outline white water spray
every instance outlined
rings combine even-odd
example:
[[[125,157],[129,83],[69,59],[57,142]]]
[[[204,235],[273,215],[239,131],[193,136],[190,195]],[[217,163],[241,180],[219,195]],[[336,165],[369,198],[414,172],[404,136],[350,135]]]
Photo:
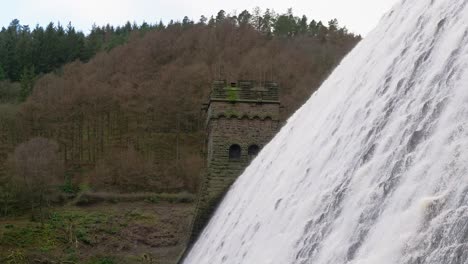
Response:
[[[247,169],[231,189],[211,221],[185,260],[185,264],[307,264],[468,264],[468,0],[406,0],[397,5],[382,20],[379,26],[349,54],[331,76],[303,107],[295,113],[282,130]]]

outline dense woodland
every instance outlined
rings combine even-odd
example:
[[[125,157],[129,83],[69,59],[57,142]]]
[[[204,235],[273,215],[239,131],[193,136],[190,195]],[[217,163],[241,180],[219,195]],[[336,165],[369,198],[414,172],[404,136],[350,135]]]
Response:
[[[124,26],[115,28],[109,25],[103,27],[93,26],[90,33],[86,37],[83,32],[76,30],[70,22],[66,27],[60,24],[55,25],[52,22],[44,28],[38,25],[33,30],[27,25],[21,25],[19,20],[15,19],[10,23],[8,27],[3,27],[0,33],[0,60],[2,64],[0,66],[0,78],[15,81],[19,81],[24,71],[32,69],[35,74],[47,73],[59,68],[65,64],[76,60],[87,61],[91,58],[98,52],[102,50],[108,51],[117,46],[126,42],[131,32],[137,31],[144,32],[150,29],[149,25],[145,24],[138,26],[129,22]]]
[[[339,62],[360,40],[360,36],[350,33],[335,20],[326,23],[295,16],[291,9],[282,15],[270,10],[262,11],[258,8],[250,12],[244,11],[237,15],[228,14],[222,10],[209,18],[203,16],[196,22],[185,17],[182,21],[172,21],[166,25],[162,23],[137,25],[129,23],[123,26],[94,26],[88,35],[74,29],[71,24],[65,27],[51,23],[45,28],[37,26],[33,29],[15,20],[0,33],[0,214],[8,214],[22,208],[35,210],[53,202],[59,202],[64,194],[74,195],[85,190],[127,193],[142,192],[196,192],[203,165],[204,117],[201,106],[208,98],[211,81],[217,79],[236,80],[240,79],[273,80],[280,84],[284,120],[297,109],[315,90]],[[42,210],[37,214],[42,218]]]

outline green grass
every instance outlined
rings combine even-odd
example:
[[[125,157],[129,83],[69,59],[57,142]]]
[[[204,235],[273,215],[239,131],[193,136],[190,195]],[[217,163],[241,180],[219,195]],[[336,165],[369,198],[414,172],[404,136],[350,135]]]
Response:
[[[140,206],[134,207],[128,205],[123,211],[121,206],[100,206],[92,209],[75,207],[56,208],[49,216],[43,225],[32,221],[25,217],[7,220],[0,224],[0,263],[22,264],[30,263],[39,256],[52,263],[97,264],[105,264],[120,263],[120,258],[127,260],[134,258],[135,262],[124,262],[128,263],[155,263],[146,261],[149,258],[142,258],[141,252],[134,252],[128,247],[129,241],[121,240],[123,235],[137,227],[143,230],[157,226],[174,228],[169,224],[165,223],[166,215],[154,211],[153,206],[140,202]],[[189,193],[181,193],[179,194],[163,194],[158,197],[159,201],[171,201],[176,202],[193,200],[193,195]],[[116,256],[116,252],[108,252],[107,244],[112,245],[125,246],[128,251],[123,255]],[[188,210],[184,206],[182,210]],[[169,213],[164,209],[163,213]]]
[[[5,260],[4,260],[6,264],[26,264],[27,262],[25,254],[23,250],[19,249],[15,249],[13,250],[9,250],[7,253]]]
[[[159,203],[161,201],[165,201],[171,203],[191,203],[195,201],[195,195],[192,194],[187,192],[181,192],[179,193],[163,193],[154,195],[146,199],[147,202],[155,203]]]
[[[97,231],[104,232],[108,234],[114,234],[120,231],[120,226],[112,221],[109,216],[103,213],[86,213],[78,211],[65,211],[52,213],[50,217],[43,226],[39,224],[31,222],[25,226],[21,226],[7,225],[0,239],[0,245],[23,249],[30,248],[36,248],[45,253],[55,249],[61,245],[71,245],[77,241],[86,245],[94,244],[90,236]]]
[[[48,251],[54,248],[57,244],[57,238],[54,231],[53,227],[49,224],[45,224],[43,227],[39,224],[36,224],[23,227],[16,227],[10,228],[4,232],[0,239],[0,245],[4,245],[17,248],[26,248],[34,246],[38,248],[42,251]]]

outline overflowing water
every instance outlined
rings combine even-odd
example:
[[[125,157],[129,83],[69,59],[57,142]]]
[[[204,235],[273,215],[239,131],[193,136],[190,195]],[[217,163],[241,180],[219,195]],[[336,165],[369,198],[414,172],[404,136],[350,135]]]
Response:
[[[232,187],[213,218],[185,260],[184,264],[306,264],[468,264],[468,0],[406,0],[398,4],[382,18],[379,26],[348,55],[330,77],[302,108],[295,113],[285,126]]]

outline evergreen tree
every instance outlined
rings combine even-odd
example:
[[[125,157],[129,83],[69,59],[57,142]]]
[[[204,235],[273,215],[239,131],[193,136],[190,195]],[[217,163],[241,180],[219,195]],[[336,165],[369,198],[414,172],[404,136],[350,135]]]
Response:
[[[34,67],[25,67],[21,76],[20,82],[21,84],[20,99],[23,103],[27,98],[32,92],[35,76],[34,71]]]
[[[134,21],[132,25],[132,27],[130,31],[131,33],[131,31],[135,31],[139,29],[139,27],[135,21]]]
[[[317,36],[318,32],[318,29],[317,22],[314,20],[313,19],[309,25],[308,31],[311,36]]]
[[[84,49],[84,34],[80,32],[77,33],[74,27],[69,23],[66,30],[66,36],[63,44],[66,48],[66,59],[64,59],[68,62],[74,61],[80,58],[82,53]]]
[[[5,52],[3,65],[7,74],[8,79],[15,81],[19,80],[21,74],[21,70],[19,62],[19,54],[18,45],[19,35],[21,27],[18,20],[14,19],[6,30],[5,33],[5,41],[4,46]]]
[[[208,19],[203,15],[202,14],[199,20],[199,23],[198,24],[202,25],[206,25]]]
[[[240,26],[244,26],[250,23],[252,18],[252,15],[246,10],[245,10],[241,12],[237,18],[238,22],[238,23]]]
[[[44,37],[43,48],[45,52],[44,55],[44,68],[42,72],[50,72],[58,66],[60,61],[59,40],[60,42],[59,35],[52,21],[46,28],[44,33]]]
[[[226,12],[224,10],[220,10],[217,15],[216,18],[216,23],[220,23],[224,21],[226,18]]]
[[[335,17],[335,19],[329,21],[328,24],[328,30],[331,32],[335,32],[337,31],[339,27],[338,21]]]
[[[128,22],[127,20],[127,22],[124,27],[124,31],[127,32],[127,33],[132,31],[132,25],[129,20]]]
[[[4,70],[1,64],[0,66],[0,81],[2,81],[6,79],[6,75]]]
[[[32,35],[32,63],[35,67],[35,70],[38,72],[46,73],[48,68],[47,63],[47,52],[48,52],[45,47],[46,38],[45,33],[43,28],[37,25],[35,29],[33,30]],[[22,67],[24,68],[24,64]]]
[[[183,27],[187,27],[191,25],[193,25],[193,21],[191,21],[186,15],[183,19],[182,23]]]
[[[271,12],[270,9],[266,9],[266,10],[261,21],[260,31],[265,34],[270,35],[272,31],[272,27],[274,22],[273,17],[274,19],[274,13]]]
[[[274,26],[274,31],[275,35],[280,36],[288,36],[290,37],[295,35],[297,31],[297,25],[296,20],[292,12],[292,9],[288,9],[287,13],[285,14],[279,15],[276,19]]]
[[[320,20],[317,24],[317,37],[322,41],[326,41],[326,39],[328,32],[328,28],[325,26],[323,24]]]
[[[166,27],[162,21],[163,20],[160,20],[156,28],[158,30],[162,30],[166,28]]]
[[[213,16],[211,16],[209,21],[208,24],[209,26],[213,26],[217,23],[216,22]]]
[[[19,20],[15,19],[6,27],[2,27],[0,33],[0,63],[3,68],[2,72],[3,78],[15,82],[21,81],[24,76],[24,69],[34,68],[34,74],[48,73],[68,63],[78,59],[85,62],[89,61],[95,54],[101,51],[108,51],[127,42],[132,32],[139,31],[143,36],[147,31],[154,30],[161,31],[167,28],[161,21],[153,26],[143,21],[140,27],[135,23],[128,22],[124,25],[115,27],[108,24],[101,27],[94,24],[88,36],[77,30],[69,23],[65,28],[60,24],[49,23],[45,28],[38,25],[32,30],[26,25],[21,25]],[[269,8],[264,12],[257,6],[252,13],[246,10],[242,11],[238,16],[227,14],[224,10],[220,10],[217,14],[209,19],[205,16],[201,16],[197,25],[213,27],[219,24],[245,28],[248,26],[265,35],[269,36],[292,37],[305,34],[323,41],[338,41],[356,38],[360,40],[360,36],[348,33],[346,27],[340,28],[336,19],[329,21],[327,26],[313,19],[308,25],[308,19],[305,15],[301,17],[294,16],[292,9],[288,9],[286,13],[279,15]],[[189,29],[194,23],[187,16],[180,22],[170,21],[169,27]]]
[[[143,21],[143,22],[139,29],[140,31],[145,32],[149,31],[151,27],[150,26],[147,22]]]
[[[301,34],[306,34],[308,31],[308,19],[304,14],[299,22],[298,27],[298,33]]]

